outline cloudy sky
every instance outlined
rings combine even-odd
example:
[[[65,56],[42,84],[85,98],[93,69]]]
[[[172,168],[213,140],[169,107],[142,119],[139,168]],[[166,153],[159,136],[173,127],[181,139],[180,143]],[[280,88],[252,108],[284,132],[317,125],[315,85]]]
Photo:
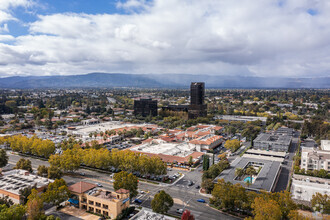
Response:
[[[138,73],[183,73],[219,75],[314,77],[330,75],[330,0],[324,0],[156,0],[0,0],[0,76],[27,75],[58,75],[84,74],[89,72]]]

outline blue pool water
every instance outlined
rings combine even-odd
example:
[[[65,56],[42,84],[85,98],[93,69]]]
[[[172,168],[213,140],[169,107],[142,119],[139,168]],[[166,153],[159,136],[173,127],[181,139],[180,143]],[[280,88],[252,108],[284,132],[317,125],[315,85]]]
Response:
[[[244,182],[248,182],[248,180],[251,184],[253,179],[250,177],[246,177],[244,180]]]

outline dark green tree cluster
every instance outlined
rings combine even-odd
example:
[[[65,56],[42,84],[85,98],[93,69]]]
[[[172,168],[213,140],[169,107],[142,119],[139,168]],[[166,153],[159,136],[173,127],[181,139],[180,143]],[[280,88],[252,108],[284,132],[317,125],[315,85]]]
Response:
[[[130,197],[133,197],[137,195],[139,193],[137,192],[138,186],[138,178],[134,175],[131,173],[127,173],[126,171],[122,171],[120,172],[115,174],[114,177],[114,182],[113,186],[115,190],[118,190],[122,188],[130,191]]]
[[[5,150],[4,149],[0,149],[0,168],[6,166],[8,162],[8,155],[7,155]]]
[[[206,171],[209,169],[210,160],[208,155],[204,154],[203,157],[203,170]]]
[[[28,159],[21,158],[16,164],[17,165],[13,168],[15,169],[19,169],[26,170],[30,172],[32,172],[33,171],[31,161]]]
[[[63,174],[63,173],[60,168],[59,168],[55,166],[46,167],[45,165],[39,165],[38,169],[37,170],[37,175],[44,177],[46,177],[50,179],[58,179],[62,178]]]
[[[302,138],[313,137],[319,144],[320,142],[320,140],[324,140],[329,138],[330,136],[330,124],[327,122],[326,122],[324,118],[320,117],[313,117],[310,121],[306,120],[304,122],[301,135]]]
[[[211,193],[211,192],[213,189],[214,185],[213,181],[216,177],[220,175],[221,172],[230,166],[230,165],[227,159],[226,158],[222,158],[218,163],[214,164],[206,171],[204,171],[202,178],[202,183],[201,185],[204,190],[205,188],[206,193]]]
[[[162,190],[154,196],[154,198],[151,203],[152,210],[155,212],[163,214],[167,213],[172,206],[173,206],[174,202],[171,196],[168,194],[163,190]]]

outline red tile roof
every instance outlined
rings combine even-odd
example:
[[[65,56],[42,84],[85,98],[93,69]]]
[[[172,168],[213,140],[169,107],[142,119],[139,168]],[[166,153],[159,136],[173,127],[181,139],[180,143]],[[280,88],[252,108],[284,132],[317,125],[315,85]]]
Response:
[[[96,185],[91,183],[80,181],[82,182],[79,182],[68,187],[68,189],[72,192],[79,193],[83,193],[87,191],[96,187]]]

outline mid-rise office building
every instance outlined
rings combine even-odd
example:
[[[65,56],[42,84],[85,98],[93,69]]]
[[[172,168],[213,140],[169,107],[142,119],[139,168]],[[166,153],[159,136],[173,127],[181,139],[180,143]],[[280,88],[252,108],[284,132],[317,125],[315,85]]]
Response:
[[[192,82],[190,88],[190,104],[188,112],[188,118],[190,119],[194,119],[198,117],[206,117],[207,115],[207,106],[208,105],[204,104],[205,92],[205,83],[203,82]]]
[[[157,108],[158,110],[157,100],[153,100],[150,98],[142,98],[134,100],[134,114],[135,116],[139,116],[146,117],[150,115],[152,116],[156,116],[158,115]]]
[[[279,135],[268,133],[262,133],[257,136],[257,137],[253,142],[254,146],[252,147],[255,149],[263,150],[282,151],[287,152],[291,144],[292,138],[292,136],[284,135]]]
[[[94,184],[89,183],[85,182],[79,182],[75,184],[68,187],[73,196],[69,201],[81,209],[103,215],[112,219],[115,219],[122,211],[124,209],[128,208],[130,204],[129,194],[129,190],[121,189],[114,192],[109,191],[100,189]]]

